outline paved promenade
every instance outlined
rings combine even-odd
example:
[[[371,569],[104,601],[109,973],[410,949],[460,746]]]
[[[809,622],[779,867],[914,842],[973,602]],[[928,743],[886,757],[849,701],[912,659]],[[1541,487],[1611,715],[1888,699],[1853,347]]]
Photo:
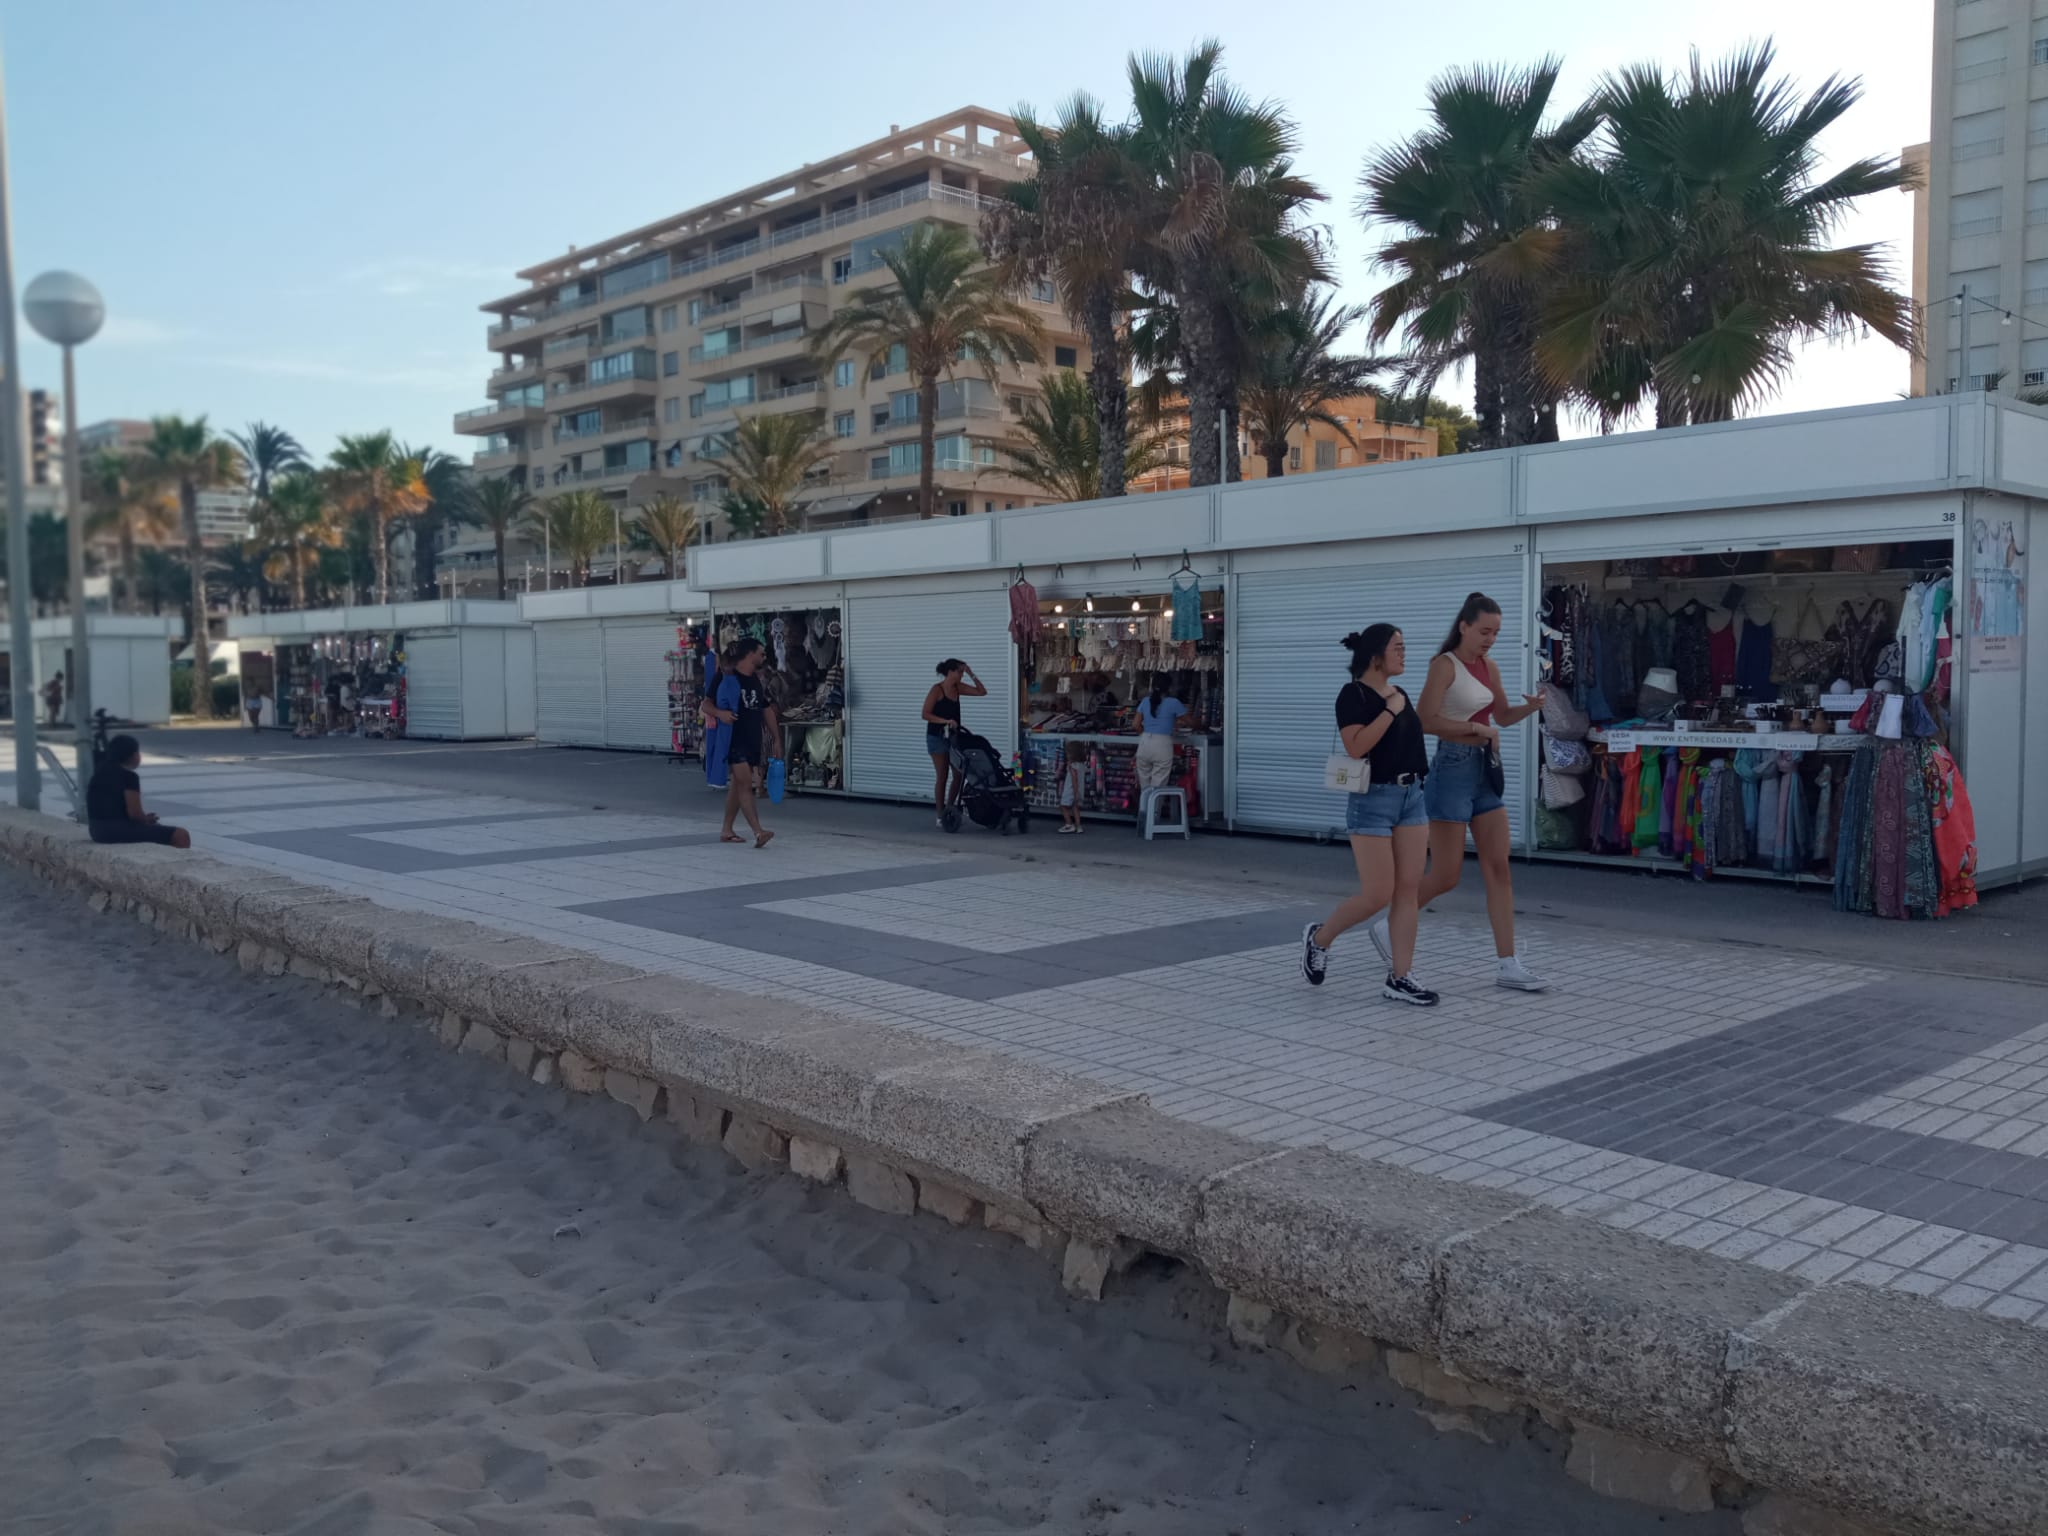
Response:
[[[1815,1281],[1869,1284],[2048,1327],[2048,991],[1560,924],[1532,925],[1524,949],[1554,990],[1532,997],[1495,989],[1484,926],[1465,916],[1426,917],[1417,972],[1445,998],[1433,1012],[1382,1003],[1373,954],[1361,935],[1338,950],[1327,986],[1311,990],[1294,969],[1301,924],[1322,909],[1274,884],[1056,867],[1049,825],[1021,844],[988,836],[833,834],[811,813],[766,850],[718,844],[715,806],[693,774],[678,775],[674,814],[585,810],[493,793],[465,794],[306,769],[157,758],[144,768],[150,806],[189,828],[199,849],[401,908],[462,918],[699,983],[756,993],[980,1047],[1147,1096],[1160,1112],[1280,1146],[1320,1146],[1530,1198],[1665,1241]]]

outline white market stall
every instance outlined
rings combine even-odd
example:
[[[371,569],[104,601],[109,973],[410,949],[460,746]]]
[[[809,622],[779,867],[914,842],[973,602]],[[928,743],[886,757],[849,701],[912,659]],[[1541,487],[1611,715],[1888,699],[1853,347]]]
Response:
[[[697,754],[702,748],[695,707],[701,695],[701,677],[689,635],[709,622],[708,600],[683,581],[656,581],[521,594],[517,603],[521,618],[533,628],[535,662],[535,738],[542,744]]]
[[[181,620],[170,616],[89,614],[87,620],[93,710],[105,710],[117,721],[146,725],[162,725],[171,719],[170,677],[173,653],[185,630]],[[46,718],[41,706],[41,689],[59,671],[71,679],[73,628],[69,615],[32,620],[32,677],[38,701],[38,718]],[[11,660],[9,635],[0,628],[0,654]],[[68,696],[59,718],[69,724],[73,718]]]
[[[238,649],[245,698],[261,693],[266,701],[260,723],[310,735],[338,727],[424,739],[467,741],[527,738],[534,734],[535,666],[533,633],[513,602],[442,600],[241,615],[228,619],[227,633]],[[345,717],[339,710],[344,698],[352,705]]]
[[[1859,623],[1882,601],[1893,616],[1945,580],[1947,736],[1975,806],[1979,878],[1990,882],[2048,868],[2048,705],[2028,709],[2026,679],[2047,645],[2043,600],[2026,581],[2027,551],[2048,522],[2048,413],[1993,396],[1959,395],[1604,438],[1093,503],[710,546],[695,552],[692,577],[716,612],[831,600],[846,613],[849,789],[895,799],[916,794],[917,704],[937,656],[961,654],[991,683],[1035,668],[1007,639],[1007,588],[1021,572],[1044,594],[1158,593],[1185,564],[1222,598],[1222,816],[1230,827],[1325,837],[1342,824],[1344,804],[1319,783],[1344,661],[1340,636],[1383,618],[1408,631],[1413,692],[1467,592],[1486,592],[1505,619],[1494,654],[1512,696],[1557,660],[1543,612],[1547,594],[1574,585],[1648,616],[1731,597],[1722,619],[1752,635],[1756,671],[1699,724],[1731,724],[1776,752],[1831,749],[1808,729],[1827,704],[1813,695],[1829,627],[1845,601]],[[1516,849],[1536,853],[1543,777],[1534,721],[1506,733],[1504,767]],[[1021,690],[1010,736],[983,730],[1008,751],[1033,701]],[[1634,847],[1624,856],[1639,867],[1668,867],[1662,853]],[[1639,676],[1664,655],[1654,634],[1635,668]]]

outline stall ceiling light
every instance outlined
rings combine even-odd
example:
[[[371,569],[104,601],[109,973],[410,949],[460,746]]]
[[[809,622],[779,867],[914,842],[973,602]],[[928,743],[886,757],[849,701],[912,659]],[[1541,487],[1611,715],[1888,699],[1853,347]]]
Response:
[[[1053,611],[1056,615],[1063,613],[1063,605],[1056,602],[1053,606]]]
[[[1092,594],[1088,594],[1085,599],[1086,610],[1090,612],[1094,612],[1095,604]]]

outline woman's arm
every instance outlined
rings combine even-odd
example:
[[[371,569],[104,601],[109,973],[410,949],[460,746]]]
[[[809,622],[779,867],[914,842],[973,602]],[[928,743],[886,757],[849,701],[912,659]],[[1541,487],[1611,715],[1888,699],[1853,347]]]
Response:
[[[125,789],[124,796],[128,819],[138,822],[154,822],[158,819],[153,815],[145,813],[139,789]]]
[[[1523,695],[1524,702],[1518,705],[1510,705],[1505,694],[1500,667],[1489,655],[1487,662],[1494,700],[1493,717],[1496,724],[1504,728],[1515,725],[1540,710],[1543,696],[1540,684],[1537,692]]]
[[[1391,709],[1383,712],[1368,725],[1343,727],[1342,740],[1348,754],[1355,759],[1363,759],[1385,736],[1393,723],[1394,715]]]
[[[963,667],[965,680],[960,685],[959,691],[963,696],[986,697],[989,690],[978,678],[971,667]]]
[[[929,691],[923,707],[922,718],[926,723],[941,728],[950,726],[953,722],[934,713],[935,706],[942,693],[942,685],[935,684]]]

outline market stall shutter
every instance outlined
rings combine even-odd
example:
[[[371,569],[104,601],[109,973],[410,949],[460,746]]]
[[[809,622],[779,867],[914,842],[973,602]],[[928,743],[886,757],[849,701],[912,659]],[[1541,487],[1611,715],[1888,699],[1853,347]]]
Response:
[[[676,647],[676,622],[668,618],[607,619],[603,623],[604,676],[603,723],[605,746],[641,749],[668,749],[671,739],[668,711],[668,653]]]
[[[414,634],[406,636],[406,730],[409,737],[449,740],[462,739],[460,640],[453,631],[433,634]]]
[[[543,622],[535,625],[537,739],[550,744],[601,745],[604,739],[603,664],[599,622],[593,620]]]
[[[846,645],[848,699],[847,784],[854,793],[912,799],[930,797],[933,775],[920,712],[940,660],[955,656],[967,662],[990,689],[989,698],[964,700],[963,721],[969,729],[987,738],[1006,760],[1015,750],[1017,704],[1006,590],[854,599],[849,606]]]
[[[1511,701],[1519,698],[1525,674],[1523,568],[1520,557],[1508,556],[1240,575],[1231,618],[1237,652],[1235,734],[1230,744],[1237,765],[1235,822],[1251,828],[1319,834],[1342,830],[1346,811],[1343,797],[1322,787],[1323,761],[1335,748],[1334,700],[1347,675],[1341,636],[1382,620],[1403,628],[1409,662],[1400,682],[1413,699],[1420,698],[1429,663],[1469,592],[1483,591],[1501,605],[1504,624],[1493,653]],[[1507,806],[1516,841],[1520,842],[1526,725],[1503,735]]]

